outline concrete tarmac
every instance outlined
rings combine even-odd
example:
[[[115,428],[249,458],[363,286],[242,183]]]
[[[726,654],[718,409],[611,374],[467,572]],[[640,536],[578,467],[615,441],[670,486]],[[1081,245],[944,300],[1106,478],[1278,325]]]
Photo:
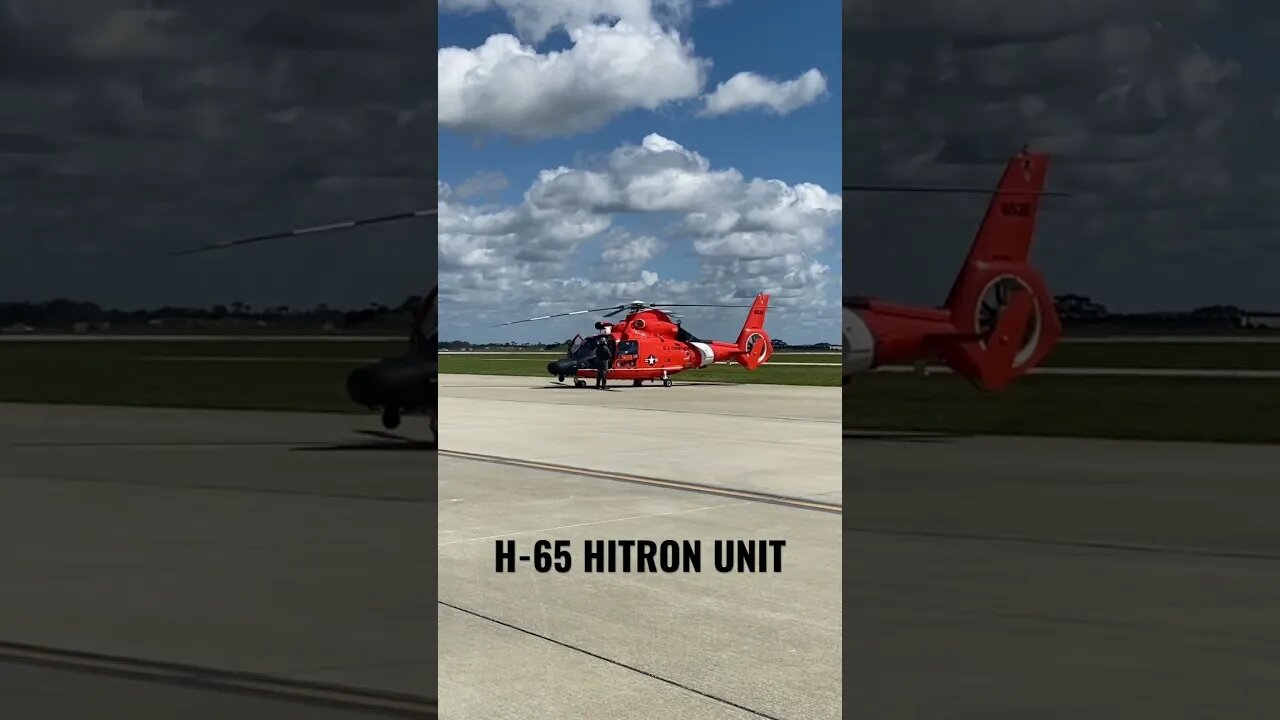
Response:
[[[777,718],[833,719],[841,717],[841,618],[839,514],[761,502],[743,497],[616,481],[608,473],[623,473],[708,487],[840,502],[839,389],[694,384],[618,388],[609,392],[557,387],[539,378],[441,375],[440,525],[439,529],[441,717],[456,720],[503,718],[534,720],[572,717],[718,719]],[[583,541],[608,539],[699,540],[704,548],[700,573],[585,573]],[[727,539],[786,539],[779,573],[717,573],[713,567],[715,541]],[[520,553],[531,553],[537,540],[568,540],[574,567],[563,573],[539,573],[526,562],[510,573],[495,572],[496,543],[512,540]],[[511,466],[502,460],[543,463],[543,467]],[[460,453],[487,455],[488,462]]]
[[[1032,438],[953,438],[923,434],[853,433],[845,439],[845,488],[853,496],[845,515],[845,632],[860,639],[845,653],[852,679],[846,687],[849,717],[904,718],[1273,718],[1280,702],[1280,534],[1274,519],[1280,515],[1280,446],[1211,445]]]
[[[441,449],[557,463],[570,466],[653,476],[795,496],[839,501],[841,490],[840,457],[841,388],[684,382],[677,380],[673,386],[616,384],[606,391],[555,383],[549,378],[441,374],[440,379]]]
[[[62,649],[117,655],[434,697],[435,635],[426,619],[435,598],[428,543],[435,514],[435,456],[424,443],[358,435],[352,429],[378,426],[375,418],[355,416],[4,404],[0,410],[0,640]],[[101,690],[115,695],[114,709],[133,711],[120,684]],[[415,434],[414,420],[406,419],[405,434]],[[140,693],[138,712],[150,701]]]

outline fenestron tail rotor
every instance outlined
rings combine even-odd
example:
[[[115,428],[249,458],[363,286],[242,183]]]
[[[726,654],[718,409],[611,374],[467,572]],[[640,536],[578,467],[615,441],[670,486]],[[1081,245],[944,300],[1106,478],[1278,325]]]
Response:
[[[174,256],[187,255],[273,240],[354,228],[364,226],[418,218],[433,217],[437,215],[436,209],[414,211],[308,227],[212,244],[171,253]]]

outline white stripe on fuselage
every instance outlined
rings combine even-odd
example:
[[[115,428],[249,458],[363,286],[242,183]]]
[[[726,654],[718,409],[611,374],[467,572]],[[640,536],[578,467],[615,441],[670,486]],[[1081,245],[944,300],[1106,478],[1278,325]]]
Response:
[[[708,344],[700,342],[689,343],[694,347],[697,348],[701,355],[701,361],[699,367],[706,367],[714,362],[714,352]]]

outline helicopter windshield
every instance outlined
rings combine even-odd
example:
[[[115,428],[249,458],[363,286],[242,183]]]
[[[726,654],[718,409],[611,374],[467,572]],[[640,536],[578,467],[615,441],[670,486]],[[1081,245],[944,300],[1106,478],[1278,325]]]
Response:
[[[576,360],[589,358],[594,356],[595,349],[602,339],[599,335],[586,338],[582,338],[580,342],[574,343],[571,347],[569,357]]]

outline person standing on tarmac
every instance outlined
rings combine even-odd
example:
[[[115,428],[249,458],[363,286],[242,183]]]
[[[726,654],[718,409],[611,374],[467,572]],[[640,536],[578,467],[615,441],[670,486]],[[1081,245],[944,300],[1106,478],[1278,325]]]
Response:
[[[596,385],[597,389],[607,389],[607,371],[611,363],[613,355],[611,345],[612,336],[606,333],[596,345],[595,356],[597,374]]]

